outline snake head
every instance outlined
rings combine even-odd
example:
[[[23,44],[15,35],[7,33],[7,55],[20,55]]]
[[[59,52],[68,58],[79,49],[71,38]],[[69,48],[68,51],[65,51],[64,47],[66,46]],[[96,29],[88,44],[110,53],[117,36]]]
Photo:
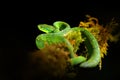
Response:
[[[50,33],[55,31],[55,28],[53,26],[45,24],[40,24],[37,26],[40,31],[42,31],[46,33]]]

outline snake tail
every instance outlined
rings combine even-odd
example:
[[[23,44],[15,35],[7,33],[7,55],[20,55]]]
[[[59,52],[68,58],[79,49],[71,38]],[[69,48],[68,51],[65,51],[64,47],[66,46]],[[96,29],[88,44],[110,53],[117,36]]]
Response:
[[[86,58],[82,56],[76,56],[78,57],[71,58],[71,65],[73,66],[81,63],[87,60],[86,59]]]

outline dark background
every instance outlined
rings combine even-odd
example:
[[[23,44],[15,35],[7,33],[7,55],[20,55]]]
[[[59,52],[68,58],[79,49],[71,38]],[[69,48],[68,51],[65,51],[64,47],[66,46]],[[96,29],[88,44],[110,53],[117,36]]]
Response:
[[[60,20],[64,21],[68,23],[72,26],[78,26],[79,22],[85,20],[85,16],[86,14],[90,14],[90,15],[98,18],[100,22],[100,24],[106,24],[114,17],[119,23],[120,21],[120,12],[119,5],[116,3],[109,4],[109,2],[105,3],[101,2],[78,2],[70,4],[61,2],[61,3],[56,5],[52,4],[47,5],[43,2],[35,5],[27,3],[23,4],[17,3],[12,5],[8,5],[5,9],[4,5],[1,12],[1,15],[0,40],[0,80],[21,80],[22,68],[26,63],[27,61],[27,54],[32,51],[36,49],[35,43],[35,39],[38,34],[41,32],[37,29],[37,25],[40,23],[52,24],[54,22],[58,20]],[[99,80],[111,80],[119,78],[120,74],[119,75],[120,69],[119,56],[120,50],[119,52],[120,41],[117,43],[109,43],[108,51],[108,55],[103,59],[103,67],[101,71],[97,69],[80,70],[79,76],[76,77],[76,79],[82,79],[84,78],[86,80],[90,79]]]

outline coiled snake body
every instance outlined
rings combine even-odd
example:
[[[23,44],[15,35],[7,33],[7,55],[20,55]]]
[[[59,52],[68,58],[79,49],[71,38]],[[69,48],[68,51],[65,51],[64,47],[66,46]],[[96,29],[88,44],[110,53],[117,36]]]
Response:
[[[38,49],[40,49],[44,48],[45,44],[46,41],[50,46],[50,44],[65,43],[67,46],[70,53],[71,63],[71,65],[75,65],[79,64],[81,66],[79,67],[88,68],[94,67],[98,65],[100,61],[100,51],[98,43],[96,39],[89,31],[84,28],[79,27],[75,27],[71,28],[70,25],[65,22],[61,21],[57,21],[53,23],[53,27],[52,25],[43,24],[39,24],[38,27],[38,29],[44,32],[45,32],[45,34],[41,34],[36,37],[36,47],[37,45]],[[73,51],[73,46],[71,44],[65,37],[71,30],[75,30],[73,31],[79,30],[81,33],[83,38],[85,38],[85,41],[84,42],[87,49],[88,56],[87,58],[83,56],[78,56],[76,57],[74,52]]]

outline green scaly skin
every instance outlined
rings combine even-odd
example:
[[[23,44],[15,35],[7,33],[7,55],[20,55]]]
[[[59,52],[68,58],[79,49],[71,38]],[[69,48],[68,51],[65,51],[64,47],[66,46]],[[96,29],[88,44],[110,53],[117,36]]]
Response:
[[[94,36],[88,31],[86,29],[78,27],[70,28],[69,24],[66,23],[61,21],[57,21],[53,23],[54,26],[49,25],[45,24],[39,24],[38,26],[39,30],[40,30],[46,33],[47,34],[42,34],[37,36],[36,40],[36,44],[39,49],[45,48],[44,47],[46,41],[49,45],[52,44],[65,43],[67,46],[69,50],[71,59],[71,65],[75,65],[80,64],[80,67],[87,68],[93,67],[97,66],[100,60],[100,52],[98,43]],[[88,50],[89,55],[88,56],[87,58],[86,58],[82,56],[75,57],[73,51],[73,47],[70,43],[65,37],[71,30],[75,30],[73,31],[80,30],[82,34],[83,39],[84,38],[86,38],[85,40],[85,44]]]
[[[42,24],[38,25],[38,29],[46,33],[47,34],[42,34],[37,36],[36,40],[36,44],[39,49],[45,48],[44,47],[45,42],[48,42],[46,43],[50,44],[65,43],[67,46],[69,50],[71,58],[72,57],[74,57],[73,48],[73,47],[68,40],[64,38],[65,34],[71,30],[69,29],[71,29],[69,24],[66,23],[61,21],[58,21],[53,23],[54,26],[49,25],[45,24]],[[59,29],[62,28],[64,29]]]
[[[89,52],[88,56],[88,60],[80,64],[80,68],[81,67],[87,68],[88,66],[88,68],[97,66],[99,63],[101,58],[100,55],[100,50],[99,45],[95,37],[87,30],[83,28],[80,28],[81,34],[82,32],[82,37],[85,38],[85,43],[84,41],[86,48],[87,46],[88,54]]]

